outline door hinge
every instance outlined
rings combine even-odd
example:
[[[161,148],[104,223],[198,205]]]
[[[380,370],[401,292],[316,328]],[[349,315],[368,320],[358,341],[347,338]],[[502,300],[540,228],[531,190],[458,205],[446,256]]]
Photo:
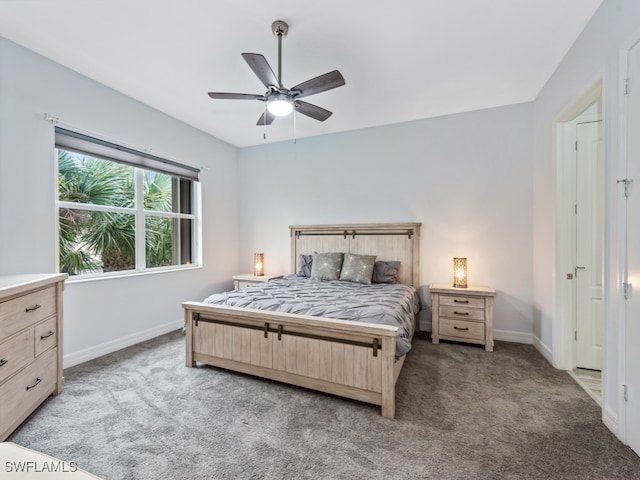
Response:
[[[574,330],[574,340],[576,341],[578,340],[577,335],[578,337],[577,333],[577,330]]]
[[[632,284],[630,283],[622,283],[623,290],[623,294],[625,299],[626,300],[630,299],[632,294]]]
[[[628,95],[630,90],[629,89],[630,84],[630,80],[629,78],[625,78],[623,81],[623,93],[626,95]]]
[[[577,152],[578,148],[578,142],[576,139],[575,144],[575,149]]]
[[[633,181],[627,178],[625,178],[623,179],[617,180],[616,183],[623,183],[624,185],[624,196],[627,197],[629,196],[629,185]]]
[[[625,385],[623,385],[623,397],[625,402],[628,402],[628,387],[625,383]]]
[[[577,214],[578,206],[577,204],[574,204],[574,213]]]

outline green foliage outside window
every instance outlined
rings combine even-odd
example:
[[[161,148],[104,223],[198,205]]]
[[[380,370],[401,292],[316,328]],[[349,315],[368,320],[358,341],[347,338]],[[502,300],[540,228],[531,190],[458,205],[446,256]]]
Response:
[[[59,248],[60,271],[73,275],[136,269],[136,238],[135,212],[127,213],[87,209],[61,208],[59,210]],[[58,149],[58,183],[59,201],[110,207],[136,209],[136,169],[123,164],[81,155]],[[179,220],[153,215],[145,215],[145,262],[147,267],[174,265],[174,225]],[[160,212],[172,212],[173,179],[170,175],[144,170],[143,202],[145,210]]]

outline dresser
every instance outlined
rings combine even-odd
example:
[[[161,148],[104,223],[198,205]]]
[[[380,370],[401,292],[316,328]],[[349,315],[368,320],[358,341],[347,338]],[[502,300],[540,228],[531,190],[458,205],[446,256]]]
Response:
[[[63,387],[62,366],[62,294],[67,274],[0,275],[0,441],[5,440],[47,397],[61,393]]]
[[[484,345],[486,351],[493,351],[493,301],[496,293],[493,288],[485,286],[470,286],[466,288],[456,288],[448,284],[431,284],[430,288],[432,299],[432,343],[437,344],[443,339]]]

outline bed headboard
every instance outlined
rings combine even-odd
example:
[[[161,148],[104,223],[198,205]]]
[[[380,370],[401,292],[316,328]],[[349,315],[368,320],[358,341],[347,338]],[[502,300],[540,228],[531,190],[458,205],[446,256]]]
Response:
[[[297,272],[299,255],[328,252],[340,252],[357,254],[376,255],[376,260],[387,261],[400,261],[399,282],[416,287],[420,285],[420,223],[383,223],[377,224],[304,225],[290,225],[291,245],[291,264],[293,268],[293,273]]]

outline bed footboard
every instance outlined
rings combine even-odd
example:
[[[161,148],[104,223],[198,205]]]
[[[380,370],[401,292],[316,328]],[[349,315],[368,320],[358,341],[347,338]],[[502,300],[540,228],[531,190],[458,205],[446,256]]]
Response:
[[[198,362],[325,392],[381,406],[382,416],[392,419],[395,415],[395,382],[400,370],[395,361],[396,327],[266,311],[223,306],[216,306],[198,302],[184,302],[183,306],[185,314],[186,334],[186,365],[193,368]]]

